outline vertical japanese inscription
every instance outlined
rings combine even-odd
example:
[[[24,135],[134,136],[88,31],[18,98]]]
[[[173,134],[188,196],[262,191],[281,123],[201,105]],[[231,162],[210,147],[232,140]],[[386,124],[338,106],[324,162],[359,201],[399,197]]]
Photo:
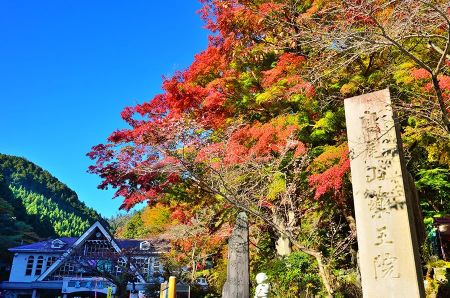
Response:
[[[379,255],[374,258],[375,279],[384,278],[399,278],[400,276],[399,272],[398,271],[398,258],[394,256],[393,256],[389,253],[384,253]]]
[[[419,297],[424,297],[417,246],[414,235],[414,228],[411,224],[412,220],[408,205],[408,198],[403,177],[399,144],[388,89],[345,100],[346,120],[349,145],[356,220],[360,258],[360,265],[364,297],[400,297],[404,296]]]

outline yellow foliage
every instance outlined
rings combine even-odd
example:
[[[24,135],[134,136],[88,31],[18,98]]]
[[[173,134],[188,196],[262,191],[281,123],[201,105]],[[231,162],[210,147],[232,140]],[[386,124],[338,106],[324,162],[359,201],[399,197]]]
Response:
[[[356,83],[354,82],[350,82],[346,84],[345,84],[341,87],[340,92],[342,95],[347,96],[355,93],[358,89],[358,87]]]
[[[265,92],[258,94],[255,99],[256,103],[260,104],[266,102],[272,102],[277,100],[282,96],[285,89],[285,87],[276,85],[270,88]]]
[[[415,66],[414,64],[410,62],[400,64],[397,68],[397,70],[393,72],[393,77],[395,80],[397,84],[406,84],[406,85],[410,84],[414,82],[414,78],[411,75],[411,69]]]
[[[286,181],[285,176],[284,174],[280,172],[276,172],[273,176],[273,180],[269,186],[268,191],[267,198],[272,200],[276,199],[277,195],[285,191],[286,189]]]
[[[428,160],[431,162],[436,162],[443,165],[447,165],[450,166],[450,155],[449,157],[450,148],[449,143],[437,142],[426,147],[428,155]]]
[[[157,204],[157,205],[150,207],[145,208],[141,216],[143,222],[146,228],[148,228],[151,233],[156,233],[162,231],[170,222],[170,208],[161,204]]]
[[[322,172],[338,163],[344,154],[348,151],[348,146],[346,142],[337,146],[326,146],[324,152],[314,159],[310,166],[310,169],[313,173]]]

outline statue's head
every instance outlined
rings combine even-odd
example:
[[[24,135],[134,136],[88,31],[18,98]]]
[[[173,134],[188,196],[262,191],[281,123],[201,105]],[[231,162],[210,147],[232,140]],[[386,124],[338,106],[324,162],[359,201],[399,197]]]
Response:
[[[262,272],[257,274],[255,279],[256,279],[257,284],[260,284],[266,282],[268,280],[268,276],[264,273]]]

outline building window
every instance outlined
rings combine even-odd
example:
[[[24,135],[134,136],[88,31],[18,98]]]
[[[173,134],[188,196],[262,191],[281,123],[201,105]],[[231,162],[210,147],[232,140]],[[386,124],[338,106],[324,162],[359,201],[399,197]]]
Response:
[[[36,269],[35,271],[35,275],[40,275],[42,272],[44,260],[43,256],[39,256],[37,259]]]
[[[142,274],[142,275],[147,281],[150,277],[150,274],[149,276],[150,270],[150,261],[151,261],[149,257],[134,257],[133,260],[134,265],[138,271],[138,272]]]
[[[126,268],[127,264],[127,261],[123,258],[119,258],[116,265],[116,273],[118,274],[122,273],[124,268]]]
[[[150,243],[148,241],[144,241],[140,243],[140,250],[149,250],[150,248]]]
[[[46,269],[48,268],[56,261],[57,257],[53,256],[49,257],[48,256],[46,263]]]
[[[96,256],[96,257],[100,256],[107,255],[114,249],[111,244],[110,241],[106,240],[87,240],[84,245],[84,255],[87,256]]]
[[[160,273],[161,271],[161,266],[160,261],[156,258],[154,258],[153,267],[153,273]]]
[[[51,248],[56,249],[60,249],[64,247],[66,243],[60,240],[60,239],[57,239],[53,240],[51,244]]]
[[[73,274],[74,270],[74,266],[71,262],[67,262],[65,263],[60,267],[60,271],[62,271],[62,274],[65,275],[69,275]]]
[[[34,256],[29,256],[27,262],[25,274],[26,276],[30,276],[32,273],[34,262]]]

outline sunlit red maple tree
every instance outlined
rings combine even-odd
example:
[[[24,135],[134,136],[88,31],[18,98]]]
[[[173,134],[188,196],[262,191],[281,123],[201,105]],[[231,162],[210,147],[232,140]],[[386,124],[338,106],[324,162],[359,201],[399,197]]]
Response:
[[[141,201],[152,203],[179,192],[180,188],[203,192],[213,203],[242,208],[262,224],[271,226],[278,235],[280,245],[284,241],[316,258],[324,285],[329,295],[334,292],[319,245],[306,245],[298,241],[302,217],[331,202],[347,221],[350,238],[345,239],[346,247],[354,243],[355,228],[347,176],[349,171],[342,103],[344,97],[386,87],[393,83],[408,89],[412,82],[400,81],[397,72],[405,71],[395,61],[413,63],[406,71],[415,81],[414,86],[430,94],[428,100],[438,104],[432,107],[444,133],[448,133],[448,77],[445,63],[449,49],[449,38],[445,35],[449,30],[448,13],[442,0],[435,3],[424,1],[306,1],[202,0],[201,15],[211,33],[207,49],[196,55],[193,64],[163,81],[163,92],[148,102],[123,109],[122,117],[130,127],[112,133],[107,142],[93,147],[89,155],[96,163],[88,169],[103,178],[100,188],[114,187],[117,195],[124,198],[121,208],[128,210]],[[421,44],[434,54],[426,56],[407,46],[411,43]]]

